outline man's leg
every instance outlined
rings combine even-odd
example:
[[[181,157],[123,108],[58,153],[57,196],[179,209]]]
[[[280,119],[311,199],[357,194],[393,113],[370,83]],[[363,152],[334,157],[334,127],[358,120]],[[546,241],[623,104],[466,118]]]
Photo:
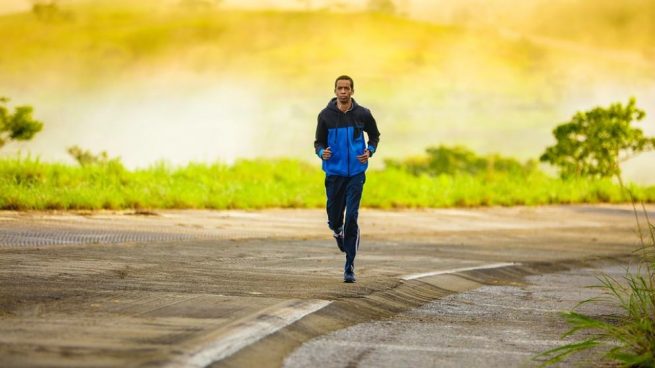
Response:
[[[346,183],[347,185],[346,177],[331,175],[333,176],[326,176],[325,181],[326,192],[327,200],[326,207],[328,218],[328,225],[335,233],[339,233],[342,230],[344,221],[344,212],[346,204]]]
[[[346,188],[346,209],[344,233],[344,247],[346,252],[345,275],[346,282],[348,281],[346,276],[350,273],[353,273],[352,278],[354,282],[354,262],[359,242],[358,212],[364,184],[365,180],[365,173],[362,173],[349,178]]]

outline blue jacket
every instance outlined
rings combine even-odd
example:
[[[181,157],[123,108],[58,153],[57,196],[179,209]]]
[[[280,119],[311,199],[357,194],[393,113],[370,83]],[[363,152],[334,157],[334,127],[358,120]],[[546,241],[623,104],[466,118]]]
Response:
[[[367,132],[368,140],[368,148],[372,155],[377,149],[380,135],[376,122],[369,109],[357,104],[353,98],[351,109],[344,113],[337,108],[336,97],[331,99],[327,106],[319,113],[314,146],[316,154],[322,159],[323,150],[330,146],[332,154],[331,158],[323,161],[322,167],[326,174],[350,177],[365,171],[369,163],[363,164],[358,161],[356,156],[363,154],[367,146],[365,142],[363,132]]]

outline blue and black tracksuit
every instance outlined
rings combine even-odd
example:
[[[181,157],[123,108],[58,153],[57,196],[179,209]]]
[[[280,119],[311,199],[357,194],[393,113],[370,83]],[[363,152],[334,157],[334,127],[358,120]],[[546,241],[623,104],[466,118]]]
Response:
[[[329,147],[333,155],[327,160],[323,160],[322,167],[326,174],[325,182],[327,201],[328,226],[337,234],[342,228],[344,232],[344,245],[346,256],[345,270],[349,270],[353,265],[359,243],[358,211],[365,179],[365,172],[369,163],[362,164],[357,158],[368,148],[372,157],[378,146],[380,134],[375,120],[369,110],[352,100],[352,106],[346,113],[338,109],[336,98],[332,98],[326,107],[319,113],[314,146],[316,154],[322,158],[323,151]],[[363,132],[367,132],[368,140],[368,146],[365,141]]]

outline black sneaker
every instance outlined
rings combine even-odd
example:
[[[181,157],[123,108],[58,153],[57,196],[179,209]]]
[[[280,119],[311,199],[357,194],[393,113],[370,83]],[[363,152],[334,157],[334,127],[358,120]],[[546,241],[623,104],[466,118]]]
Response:
[[[344,233],[342,229],[339,233],[334,233],[333,235],[337,243],[337,245],[340,251],[345,253],[344,244]]]
[[[352,283],[356,282],[356,280],[353,266],[351,266],[348,270],[344,272],[344,282],[347,283]]]

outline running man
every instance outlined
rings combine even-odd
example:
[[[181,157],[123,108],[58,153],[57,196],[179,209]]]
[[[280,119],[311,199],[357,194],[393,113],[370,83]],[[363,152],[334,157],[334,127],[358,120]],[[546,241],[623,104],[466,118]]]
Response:
[[[354,80],[345,74],[335,80],[335,96],[319,114],[314,145],[316,154],[323,160],[322,169],[326,173],[325,184],[327,199],[328,226],[333,232],[339,249],[347,255],[344,270],[344,282],[355,282],[354,262],[360,240],[360,233],[357,221],[359,206],[366,177],[365,172],[368,166],[368,161],[377,150],[380,134],[370,110],[358,104],[352,97],[354,93]],[[368,144],[366,144],[363,132],[367,132]]]

